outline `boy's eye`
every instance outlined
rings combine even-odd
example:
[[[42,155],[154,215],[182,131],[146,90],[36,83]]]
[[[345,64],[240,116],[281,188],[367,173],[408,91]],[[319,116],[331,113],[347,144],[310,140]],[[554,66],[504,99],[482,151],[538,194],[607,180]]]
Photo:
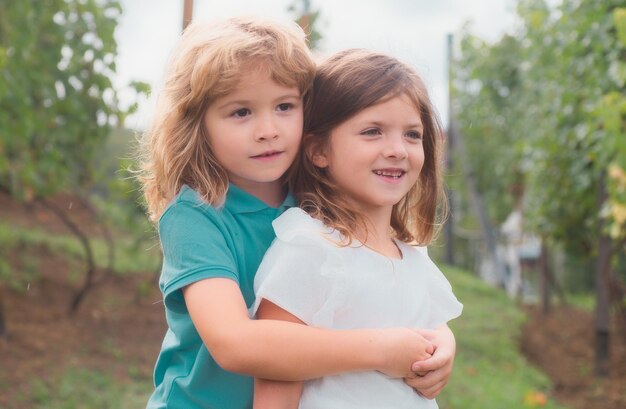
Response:
[[[277,106],[277,110],[283,112],[287,111],[293,108],[293,104],[291,103],[282,103]]]
[[[362,135],[369,135],[373,136],[376,135],[380,135],[381,133],[380,129],[376,128],[369,128],[371,129],[367,129],[361,132]]]
[[[246,116],[251,114],[251,112],[249,109],[245,108],[241,108],[233,112],[231,115],[235,117],[242,118]]]
[[[423,136],[421,132],[415,131],[409,131],[406,133],[406,137],[410,139],[413,139],[418,140],[423,138]]]

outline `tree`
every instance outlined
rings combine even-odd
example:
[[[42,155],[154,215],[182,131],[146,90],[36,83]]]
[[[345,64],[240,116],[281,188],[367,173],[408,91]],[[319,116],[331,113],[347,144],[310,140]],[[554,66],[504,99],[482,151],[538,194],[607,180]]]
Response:
[[[288,11],[295,14],[295,19],[305,32],[309,43],[309,47],[313,50],[317,50],[323,37],[318,28],[320,12],[321,11],[312,9],[310,0],[294,0],[292,4],[288,7]]]
[[[623,251],[626,234],[625,197],[621,175],[626,166],[626,105],[625,101],[626,65],[626,10],[622,1],[566,0],[553,7],[542,0],[519,1],[518,11],[522,24],[521,30],[491,45],[467,34],[463,41],[463,55],[458,63],[456,112],[460,113],[461,129],[475,137],[466,139],[473,147],[471,158],[476,164],[486,164],[484,190],[492,199],[491,216],[497,219],[499,209],[506,209],[508,205],[502,194],[516,178],[522,182],[525,208],[530,227],[547,241],[560,245],[569,257],[575,257],[594,270],[597,295],[596,332],[598,341],[596,371],[604,373],[608,348],[609,288],[620,287],[612,267],[617,254]]]
[[[72,302],[72,310],[76,309],[85,293],[93,283],[95,267],[90,242],[79,226],[73,223],[63,209],[57,209],[48,201],[49,197],[61,190],[69,190],[87,199],[86,192],[94,182],[93,159],[116,123],[121,123],[128,111],[120,109],[111,78],[115,71],[115,60],[117,49],[114,33],[121,11],[118,0],[70,0],[14,1],[0,0],[0,188],[19,200],[30,202],[35,201],[47,207],[60,217],[83,245],[87,266],[85,283]]]
[[[115,70],[116,43],[113,34],[121,10],[117,0],[88,1],[66,0],[0,2],[0,65],[1,69],[0,94],[0,149],[3,154],[0,163],[0,185],[17,198],[25,200],[48,196],[71,184],[83,185],[90,176],[90,164],[94,151],[105,139],[118,113],[116,94],[110,79]]]

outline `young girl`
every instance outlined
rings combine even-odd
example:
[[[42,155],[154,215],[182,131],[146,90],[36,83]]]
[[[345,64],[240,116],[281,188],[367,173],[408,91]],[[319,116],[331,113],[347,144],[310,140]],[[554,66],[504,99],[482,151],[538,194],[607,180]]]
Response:
[[[440,176],[440,148],[442,132],[423,83],[413,69],[391,57],[363,50],[348,50],[337,54],[319,67],[305,111],[304,137],[300,154],[290,181],[300,207],[289,209],[273,223],[277,238],[266,254],[255,279],[256,302],[253,308],[259,318],[282,319],[317,327],[344,329],[405,326],[435,329],[461,314],[462,306],[455,297],[447,280],[423,251],[410,243],[425,245],[432,240],[437,206],[442,195]],[[285,383],[257,380],[255,388],[255,409],[310,408],[356,409],[371,408],[437,408],[436,401],[423,398],[400,379],[393,379],[379,372],[366,371],[329,376],[305,382]]]
[[[417,364],[416,371],[431,371],[426,377],[410,381],[415,388],[425,394],[438,394],[450,374],[454,353],[454,338],[448,330],[436,334],[404,328],[333,331],[278,321],[249,319],[248,308],[254,300],[253,287],[254,276],[263,255],[274,238],[271,221],[295,202],[287,193],[283,176],[296,156],[302,135],[303,115],[302,97],[310,88],[315,68],[305,42],[304,34],[296,25],[286,26],[259,20],[240,18],[206,24],[191,24],[185,32],[173,57],[151,126],[146,135],[143,184],[151,218],[157,221],[164,259],[160,282],[168,327],[154,371],[155,389],[148,403],[148,408],[251,408],[253,379],[243,374],[283,380],[300,380],[349,371],[376,369],[395,377],[412,377],[411,363],[428,356],[438,346],[432,357]]]

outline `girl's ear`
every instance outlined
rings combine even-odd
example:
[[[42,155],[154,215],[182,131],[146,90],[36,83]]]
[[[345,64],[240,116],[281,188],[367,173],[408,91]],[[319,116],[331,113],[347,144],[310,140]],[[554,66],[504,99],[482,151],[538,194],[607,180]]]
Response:
[[[328,167],[328,161],[326,153],[324,148],[320,143],[316,143],[314,142],[307,145],[306,154],[308,158],[315,166],[320,168],[324,168]],[[309,138],[312,138],[311,134],[306,136]]]

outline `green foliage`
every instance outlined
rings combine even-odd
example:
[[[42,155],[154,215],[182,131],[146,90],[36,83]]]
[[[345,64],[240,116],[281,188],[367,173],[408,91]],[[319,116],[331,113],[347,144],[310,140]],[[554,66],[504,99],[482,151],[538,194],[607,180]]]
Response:
[[[552,401],[549,396],[551,386],[547,377],[529,365],[519,352],[518,341],[521,326],[525,320],[525,316],[504,293],[488,286],[465,271],[451,268],[444,268],[446,276],[452,283],[455,293],[465,307],[462,316],[452,321],[450,325],[457,339],[457,353],[454,370],[448,385],[437,400],[441,409],[461,408],[466,409],[487,409],[543,407],[549,409],[563,408]],[[546,397],[546,405],[537,404]]]
[[[524,135],[520,132],[509,132],[512,127],[511,121],[522,130],[526,124],[521,121],[521,112],[527,108],[521,106],[516,99],[508,97],[519,87],[521,62],[519,55],[522,44],[514,37],[506,36],[497,44],[492,47],[475,37],[467,35],[461,43],[464,59],[455,66],[456,87],[453,96],[455,118],[461,127],[467,151],[467,159],[475,174],[478,189],[482,194],[492,220],[496,224],[502,223],[519,197],[523,162],[521,146]],[[462,190],[466,184],[459,171],[451,180],[451,186],[457,190]],[[466,228],[472,221],[462,220]]]
[[[528,226],[545,239],[558,244],[568,253],[590,261],[595,255],[599,236],[608,232],[618,241],[626,237],[626,178],[621,177],[626,167],[626,9],[623,1],[564,0],[557,5],[541,0],[520,0],[517,9],[521,25],[520,30],[504,37],[494,44],[488,44],[466,32],[461,42],[461,57],[454,64],[454,113],[465,139],[473,166],[477,171],[481,191],[486,197],[492,221],[499,221],[514,201],[508,192],[524,193],[524,205]],[[606,185],[609,199],[601,202],[599,192]],[[599,230],[600,220],[608,223],[607,230]]]
[[[91,160],[97,147],[101,146],[120,111],[117,106],[116,92],[110,79],[115,71],[116,42],[113,35],[121,10],[117,0],[47,0],[43,1],[3,1],[0,6],[0,149],[3,159],[0,163],[0,186],[21,200],[47,196],[66,186],[85,186],[91,180]]]
[[[307,35],[309,46],[312,50],[318,49],[323,36],[318,28],[319,23],[320,11],[318,10],[312,10],[310,0],[294,0],[288,8],[289,12],[294,13],[296,22],[300,25]]]

